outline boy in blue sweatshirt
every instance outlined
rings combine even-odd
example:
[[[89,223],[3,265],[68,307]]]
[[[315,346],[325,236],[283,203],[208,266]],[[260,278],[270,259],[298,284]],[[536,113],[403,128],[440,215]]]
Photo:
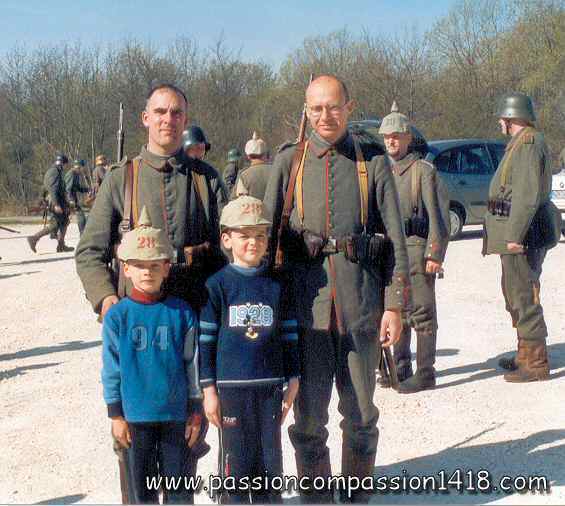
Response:
[[[167,235],[161,230],[152,228],[147,212],[144,207],[137,228],[125,234],[118,250],[118,258],[124,262],[124,274],[133,284],[132,294],[110,308],[103,320],[103,359],[102,378],[104,399],[107,405],[113,437],[126,452],[128,483],[128,492],[133,503],[158,503],[158,482],[152,481],[162,477],[163,502],[193,503],[193,491],[184,482],[195,474],[199,438],[202,418],[197,366],[197,317],[189,305],[181,299],[161,294],[161,285],[168,275],[173,251]]]
[[[280,491],[269,487],[268,480],[282,474],[281,426],[293,403],[299,388],[299,369],[297,324],[290,300],[281,284],[268,273],[262,261],[267,249],[270,222],[263,218],[261,200],[248,196],[243,196],[231,202],[223,209],[220,222],[222,228],[221,239],[224,247],[233,253],[233,262],[208,279],[207,284],[209,299],[201,314],[199,343],[200,349],[200,384],[204,393],[204,411],[208,420],[220,429],[220,472],[227,481],[221,499],[234,503],[258,503],[281,502]],[[263,479],[258,489],[252,490],[247,484],[257,483],[253,478]],[[288,385],[284,393],[282,387],[286,381]]]

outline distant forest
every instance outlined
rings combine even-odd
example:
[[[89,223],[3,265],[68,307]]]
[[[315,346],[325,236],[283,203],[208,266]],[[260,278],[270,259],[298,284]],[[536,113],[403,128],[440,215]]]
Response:
[[[208,160],[221,171],[229,148],[242,147],[255,129],[274,151],[277,145],[296,137],[309,74],[332,73],[345,79],[357,104],[353,119],[381,117],[388,113],[394,99],[428,139],[500,136],[494,114],[498,97],[509,90],[530,93],[535,103],[539,128],[543,131],[555,158],[565,143],[565,0],[461,0],[425,34],[410,28],[388,37],[367,31],[356,33],[344,29],[327,35],[308,38],[288,56],[278,70],[260,61],[246,61],[220,38],[213,48],[202,48],[190,37],[177,39],[165,49],[131,39],[108,47],[85,47],[77,43],[28,49],[14,47],[0,62],[0,213],[24,212],[37,201],[41,191],[43,175],[59,150],[67,154],[69,159],[84,158],[90,166],[98,152],[114,159],[119,103],[125,104],[126,155],[134,156],[147,138],[139,118],[148,88],[154,80],[171,80],[185,90],[190,101],[189,120],[203,128],[212,146]]]

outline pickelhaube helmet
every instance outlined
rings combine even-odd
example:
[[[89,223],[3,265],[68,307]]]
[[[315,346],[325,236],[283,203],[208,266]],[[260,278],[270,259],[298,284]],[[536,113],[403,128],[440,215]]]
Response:
[[[228,162],[235,162],[241,159],[241,154],[240,150],[236,148],[233,148],[228,151],[227,158]]]
[[[56,155],[55,164],[58,165],[64,165],[68,163],[68,157],[61,153],[59,153]]]
[[[398,112],[399,110],[395,100],[392,105],[390,114],[389,114],[383,118],[379,130],[379,134],[384,135],[399,133],[411,133],[410,122],[407,116]]]
[[[220,219],[220,225],[222,229],[229,229],[253,226],[270,226],[271,222],[264,217],[264,209],[262,201],[252,196],[245,195],[231,201],[223,208]]]
[[[516,92],[512,92],[501,97],[497,110],[497,117],[501,118],[516,119],[524,120],[532,123],[536,121],[533,103],[530,97],[524,93]]]
[[[95,165],[97,166],[106,164],[107,160],[104,154],[98,154],[95,160]]]
[[[260,139],[254,130],[252,138],[246,143],[245,147],[245,151],[246,155],[250,156],[252,155],[261,156],[267,153],[267,146],[264,140]]]
[[[151,222],[147,208],[143,207],[137,226],[132,230],[124,234],[122,241],[118,248],[117,254],[119,259],[123,261],[134,260],[170,260],[173,256],[173,248],[166,233],[162,229],[153,228]]]
[[[211,144],[207,140],[203,131],[200,127],[196,126],[192,126],[183,132],[183,144],[184,150],[194,145],[199,144],[204,144],[207,153],[211,148]]]

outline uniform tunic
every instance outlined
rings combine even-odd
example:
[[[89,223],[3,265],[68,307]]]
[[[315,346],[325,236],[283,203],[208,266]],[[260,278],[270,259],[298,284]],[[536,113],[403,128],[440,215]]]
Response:
[[[236,198],[241,195],[249,195],[263,201],[265,195],[265,191],[272,171],[272,164],[264,163],[257,163],[251,165],[239,174],[231,196],[232,199]]]
[[[51,213],[50,224],[50,228],[52,236],[58,232],[62,234],[69,222],[69,203],[66,196],[66,190],[63,167],[61,166],[53,165],[46,172],[44,178],[44,187],[48,194],[49,204],[49,209]],[[54,213],[54,206],[58,206],[62,209],[62,213]]]

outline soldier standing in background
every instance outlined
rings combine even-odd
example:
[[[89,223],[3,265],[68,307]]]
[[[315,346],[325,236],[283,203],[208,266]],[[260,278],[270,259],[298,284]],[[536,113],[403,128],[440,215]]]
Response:
[[[68,164],[68,159],[63,153],[56,156],[55,163],[48,169],[44,177],[44,188],[48,195],[48,208],[50,215],[50,221],[49,226],[43,228],[34,235],[27,238],[29,245],[33,252],[36,252],[36,246],[41,237],[49,234],[53,238],[58,240],[56,252],[69,252],[75,249],[65,245],[65,236],[69,221],[70,208],[67,198],[64,176],[64,165]]]
[[[435,277],[441,270],[449,239],[449,200],[446,187],[438,177],[435,167],[430,163],[422,159],[420,153],[411,148],[413,138],[409,120],[405,115],[399,113],[395,101],[390,114],[383,118],[379,131],[384,138],[385,146],[392,163],[392,170],[398,192],[406,239],[409,262],[413,304],[410,312],[406,315],[400,339],[394,346],[394,359],[397,365],[400,393],[412,393],[435,387],[435,362],[437,331],[437,317],[435,287]],[[416,356],[417,372],[413,375],[411,360],[411,326],[415,329],[417,337],[417,349]]]
[[[75,160],[70,170],[65,175],[65,183],[66,191],[69,203],[73,206],[76,214],[79,233],[82,236],[86,223],[86,217],[82,207],[79,194],[82,193],[90,193],[90,188],[83,184],[82,170],[83,166],[83,162],[80,160]]]
[[[94,188],[93,188],[95,195],[97,194],[103,181],[108,169],[107,164],[107,158],[101,154],[96,157],[95,162],[95,167],[93,173],[93,184]]]
[[[500,359],[499,365],[510,371],[503,376],[507,382],[525,382],[549,379],[549,366],[546,347],[547,329],[540,300],[540,277],[544,258],[548,249],[556,244],[559,239],[559,231],[555,230],[556,217],[550,199],[552,176],[549,151],[542,134],[534,128],[535,114],[531,98],[523,93],[511,93],[502,97],[497,113],[502,134],[512,136],[490,185],[488,211],[485,217],[485,230],[483,254],[500,254],[502,269],[502,288],[507,310],[517,331],[518,347],[516,357]]]
[[[263,201],[268,181],[271,174],[272,165],[267,163],[268,149],[264,140],[259,138],[254,131],[252,138],[246,143],[245,150],[246,155],[250,162],[250,166],[239,173],[234,190],[231,195],[232,200],[243,195],[249,195]]]
[[[228,193],[231,195],[235,186],[235,183],[237,179],[240,168],[241,158],[241,153],[238,148],[233,148],[228,151],[227,159],[228,163],[224,169],[223,175],[223,179],[227,189]]]
[[[295,407],[295,422],[288,430],[295,452],[299,477],[328,477],[332,475],[327,438],[328,411],[334,380],[339,396],[339,411],[342,416],[342,475],[362,478],[373,475],[378,439],[377,421],[379,414],[373,402],[377,356],[381,345],[389,346],[398,340],[401,330],[401,314],[409,299],[408,262],[397,193],[385,153],[379,146],[362,144],[347,130],[347,121],[354,107],[344,83],[333,76],[320,76],[311,82],[306,92],[306,110],[313,131],[306,142],[283,146],[276,157],[265,196],[265,207],[271,211],[275,239],[281,221],[286,215],[285,200],[291,203],[289,226],[280,241],[297,308],[302,368],[301,384]],[[301,490],[307,502],[332,502],[331,490]],[[393,272],[381,265],[387,246],[394,249],[395,264]],[[353,491],[352,502],[365,502],[369,499],[367,491]],[[386,231],[392,244],[377,233]],[[289,189],[294,192],[293,200],[286,196]],[[273,243],[271,252],[278,250]]]
[[[211,145],[207,140],[203,131],[199,126],[191,126],[189,129],[183,132],[183,144],[185,152],[187,156],[194,159],[203,160],[207,153],[211,149]]]

